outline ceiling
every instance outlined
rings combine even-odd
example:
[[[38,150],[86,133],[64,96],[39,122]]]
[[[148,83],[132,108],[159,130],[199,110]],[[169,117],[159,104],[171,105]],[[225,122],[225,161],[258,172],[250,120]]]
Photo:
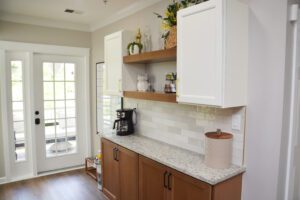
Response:
[[[0,0],[0,19],[9,21],[39,25],[62,28],[72,29],[86,31],[91,31],[95,30],[129,15],[162,0],[108,0],[107,5],[104,4],[103,0]],[[83,13],[80,14],[72,14],[63,12],[66,9],[72,9]]]

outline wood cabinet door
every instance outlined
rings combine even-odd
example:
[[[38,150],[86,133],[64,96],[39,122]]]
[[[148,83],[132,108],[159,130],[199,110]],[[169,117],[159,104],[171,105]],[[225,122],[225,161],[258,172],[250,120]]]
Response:
[[[115,160],[115,150],[117,146],[117,145],[107,140],[103,139],[102,140],[102,146],[101,144],[102,152],[102,169],[103,187],[103,191],[106,196],[111,200],[115,200],[119,199],[119,165],[118,161]]]
[[[175,170],[171,169],[170,172],[171,175],[168,178],[169,187],[169,191],[168,196],[169,194],[169,200],[211,200],[212,187],[208,184],[200,181],[189,176],[181,173]]]
[[[242,174],[240,174],[216,185],[214,186],[213,187],[212,196],[213,196],[212,200],[241,200],[242,186]]]
[[[167,172],[167,168],[165,166],[145,157],[141,156],[139,156],[139,200],[166,200],[167,198],[167,192],[168,192],[164,185],[164,181],[165,181],[164,177]]]
[[[177,25],[177,72],[178,76],[177,99],[178,103],[189,103],[210,105],[217,106],[221,106],[222,84],[222,66],[223,62],[222,55],[222,30],[220,5],[219,7],[216,1],[208,1],[195,6],[180,10],[177,15],[178,24]]]
[[[119,177],[120,195],[120,199],[123,200],[138,200],[138,169],[139,171],[138,164],[138,154],[125,148],[119,146],[118,149],[117,155],[117,159],[119,163]]]

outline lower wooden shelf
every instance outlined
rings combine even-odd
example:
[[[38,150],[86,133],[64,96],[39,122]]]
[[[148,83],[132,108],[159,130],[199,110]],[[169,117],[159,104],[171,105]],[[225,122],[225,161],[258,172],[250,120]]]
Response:
[[[160,101],[165,102],[176,103],[176,94],[172,93],[154,92],[147,92],[129,91],[124,91],[124,97],[129,98],[141,99],[145,100]]]
[[[93,179],[97,181],[97,171],[94,165],[94,160],[96,159],[92,158],[86,158],[85,161],[85,168],[86,174],[87,174],[93,178]]]

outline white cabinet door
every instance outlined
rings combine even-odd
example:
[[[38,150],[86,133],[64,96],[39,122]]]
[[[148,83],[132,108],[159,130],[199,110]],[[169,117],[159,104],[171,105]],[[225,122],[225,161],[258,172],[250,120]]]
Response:
[[[210,1],[205,3],[182,10],[178,14],[178,35],[177,60],[178,82],[178,92],[177,101],[183,103],[189,103],[211,105],[220,106],[221,102],[221,92],[222,94],[221,85],[222,84],[221,69],[222,43],[220,42],[222,38],[220,27],[220,12],[218,12],[218,7],[213,3],[216,1]]]
[[[122,50],[123,52],[122,43],[122,31],[120,31],[107,36],[106,35],[104,39],[105,61],[105,73],[104,80],[105,78],[104,85],[104,92],[109,95],[116,95],[121,96],[122,94],[122,75],[123,55]]]
[[[228,107],[245,106],[247,97],[247,83],[248,47],[248,6],[244,3],[238,0],[212,0],[181,10],[177,13],[178,24],[177,58],[178,84],[177,102],[182,103],[198,104],[221,107],[224,108]]]

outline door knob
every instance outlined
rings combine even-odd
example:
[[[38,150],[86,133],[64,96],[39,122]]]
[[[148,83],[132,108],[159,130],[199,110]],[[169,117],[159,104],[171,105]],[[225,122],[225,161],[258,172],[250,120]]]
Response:
[[[35,118],[35,124],[38,125],[40,124],[40,118]]]

